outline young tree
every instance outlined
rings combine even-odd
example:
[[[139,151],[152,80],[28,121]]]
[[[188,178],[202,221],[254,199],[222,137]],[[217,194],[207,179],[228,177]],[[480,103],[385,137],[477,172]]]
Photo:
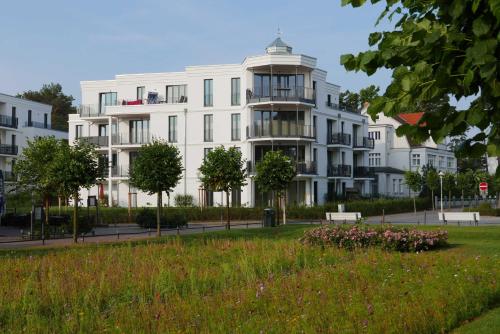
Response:
[[[339,98],[339,108],[344,109],[352,111],[356,111],[358,110],[361,103],[360,102],[360,97],[358,93],[351,92],[348,90],[340,93]]]
[[[417,171],[405,171],[404,178],[406,183],[408,187],[413,193],[414,211],[416,215],[416,199],[415,199],[417,192],[418,194],[421,190],[423,185],[423,180],[421,174]]]
[[[226,193],[226,203],[227,223],[226,228],[230,230],[230,202],[229,204],[230,193],[239,189],[246,184],[245,177],[246,179],[244,164],[245,162],[242,158],[241,152],[234,147],[230,147],[227,151],[223,146],[219,146],[208,153],[204,159],[202,164],[199,169],[200,173],[201,173],[200,180],[205,187],[213,191],[222,191]]]
[[[452,173],[448,171],[444,173],[443,178],[443,191],[448,193],[448,208],[452,207],[451,206],[452,192],[455,190],[456,186],[456,181],[455,174]]]
[[[138,155],[130,169],[130,183],[141,190],[150,194],[157,194],[157,236],[161,236],[161,227],[162,193],[165,192],[169,195],[178,183],[182,176],[183,169],[181,156],[177,148],[161,140],[154,139],[151,143],[141,147],[138,152]]]
[[[371,103],[375,98],[379,96],[380,87],[373,85],[371,85],[367,87],[360,90],[359,94],[360,102],[361,105],[358,107],[362,108],[364,103],[367,102]]]
[[[61,84],[51,83],[49,84],[44,84],[39,91],[27,91],[17,95],[19,97],[34,101],[52,105],[51,122],[53,129],[68,131],[68,114],[76,112],[76,108],[71,105],[74,99],[71,95],[66,95],[62,92],[62,88]]]
[[[474,174],[472,170],[467,170],[467,171],[459,173],[456,176],[456,180],[457,188],[460,192],[461,194],[462,208],[464,205],[464,196],[466,191],[470,191],[474,186]]]
[[[418,125],[401,125],[396,132],[412,137],[417,142],[421,142],[430,137],[438,142],[447,137],[464,134],[471,125],[477,127],[482,131],[465,141],[461,148],[472,157],[480,157],[487,151],[490,156],[500,156],[500,126],[499,128],[500,90],[498,71],[498,54],[500,50],[500,6],[498,0],[462,0],[458,1],[426,0],[405,1],[401,0],[388,1],[378,21],[388,17],[391,22],[396,22],[393,31],[375,32],[369,35],[368,43],[372,48],[355,56],[351,54],[341,55],[341,62],[348,71],[362,71],[371,75],[381,68],[392,70],[392,81],[385,91],[384,95],[373,100],[368,110],[372,117],[382,112],[389,117],[406,111],[414,106],[437,101],[446,101],[438,107],[425,113]],[[474,100],[466,110],[458,110],[445,99],[451,95],[458,101],[467,96]],[[343,5],[362,6],[367,0],[342,0]],[[379,0],[370,0],[371,4],[382,2]]]
[[[58,174],[58,179],[59,183],[57,188],[58,194],[67,194],[71,196],[74,202],[73,219],[73,240],[76,244],[78,235],[78,214],[79,192],[82,187],[88,189],[96,184],[101,175],[98,163],[98,155],[94,146],[83,141],[77,141],[71,146],[65,142],[61,143],[60,149],[56,155],[55,162],[53,166],[53,172]]]
[[[434,211],[435,209],[435,200],[434,195],[435,191],[439,189],[440,183],[439,176],[437,172],[434,168],[429,168],[426,174],[425,181],[425,185],[431,190],[432,208]]]
[[[45,211],[45,224],[48,225],[49,214],[50,196],[56,193],[59,185],[58,172],[54,169],[57,153],[61,150],[62,142],[51,135],[50,137],[37,137],[33,140],[28,140],[27,145],[14,166],[14,172],[17,177],[16,189],[21,190],[33,191],[43,199]]]
[[[272,191],[278,199],[275,202],[277,213],[277,221],[279,224],[279,201],[286,191],[288,186],[297,173],[291,159],[280,151],[271,151],[266,153],[262,161],[257,163],[255,181],[261,191],[266,192]],[[284,203],[284,216],[286,220],[286,206]]]

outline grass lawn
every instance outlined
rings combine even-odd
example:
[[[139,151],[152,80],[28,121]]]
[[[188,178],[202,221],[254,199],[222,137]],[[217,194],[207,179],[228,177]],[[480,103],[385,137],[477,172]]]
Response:
[[[170,332],[293,333],[297,332],[370,333],[437,333],[451,331],[470,319],[474,319],[500,303],[500,227],[446,227],[450,234],[451,248],[416,254],[406,254],[370,249],[351,252],[330,248],[302,246],[297,240],[309,226],[287,226],[270,229],[254,229],[165,238],[160,240],[104,245],[82,245],[68,248],[9,251],[0,251],[0,332],[5,333],[31,332],[82,333],[107,332],[115,333]],[[485,334],[499,324],[500,312],[492,312],[460,328],[459,333],[469,333],[468,327]]]

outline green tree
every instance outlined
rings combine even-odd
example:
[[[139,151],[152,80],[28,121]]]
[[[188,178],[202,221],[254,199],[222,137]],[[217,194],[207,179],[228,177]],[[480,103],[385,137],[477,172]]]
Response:
[[[101,174],[98,162],[98,155],[94,146],[84,141],[77,141],[71,146],[66,142],[62,142],[59,150],[55,155],[54,171],[57,171],[57,180],[59,181],[57,191],[59,195],[63,194],[71,196],[74,202],[73,217],[73,240],[76,244],[78,235],[78,214],[79,192],[81,188],[88,189],[96,184]]]
[[[435,210],[435,200],[434,195],[435,191],[439,189],[440,183],[439,176],[437,172],[434,168],[432,168],[427,171],[425,179],[425,184],[431,191],[432,209]]]
[[[76,108],[71,105],[74,99],[71,95],[65,95],[62,90],[62,86],[57,83],[51,83],[49,84],[44,84],[39,91],[26,91],[17,95],[19,97],[30,100],[52,105],[51,122],[52,128],[57,130],[68,131],[68,114],[72,113],[76,113]]]
[[[294,165],[291,159],[280,151],[269,151],[264,156],[263,160],[256,165],[256,172],[255,181],[259,188],[263,192],[268,192],[272,191],[277,199],[275,203],[277,211],[277,221],[279,224],[279,203],[281,199],[286,193],[286,189],[295,176],[296,172]],[[284,217],[286,223],[286,203],[284,203]]]
[[[361,103],[360,101],[360,97],[358,93],[351,92],[348,90],[340,93],[339,98],[339,105],[340,109],[345,109],[351,111],[356,111],[358,110]]]
[[[469,127],[474,126],[479,128],[481,132],[465,141],[461,149],[473,157],[481,157],[487,150],[491,157],[500,155],[500,88],[498,65],[498,55],[500,51],[500,6],[498,0],[456,0],[452,1],[432,0],[395,0],[389,1],[377,22],[387,17],[392,22],[396,22],[393,31],[375,32],[369,35],[368,44],[373,48],[357,55],[347,54],[341,56],[341,62],[348,71],[364,71],[370,76],[383,67],[392,71],[392,81],[383,95],[373,100],[368,110],[372,117],[382,112],[386,115],[393,116],[406,111],[415,106],[431,103],[442,102],[438,108],[426,111],[419,124],[413,126],[407,124],[399,127],[396,133],[411,136],[415,142],[421,142],[431,137],[437,142],[442,141],[445,137],[459,135],[466,132]],[[447,101],[447,96],[452,96],[457,100],[469,97],[475,100],[464,110],[458,110]],[[367,0],[343,0],[342,4],[358,7],[364,4]],[[381,0],[370,0],[373,5]]]
[[[360,106],[358,107],[362,108],[364,103],[366,102],[371,103],[375,98],[379,96],[380,87],[373,85],[371,85],[367,87],[360,90],[359,94],[360,102]]]
[[[50,202],[50,196],[57,193],[59,185],[58,170],[54,167],[57,154],[61,149],[63,141],[57,140],[54,136],[49,137],[37,137],[33,140],[28,140],[27,145],[24,149],[19,158],[14,166],[14,172],[17,177],[16,186],[16,190],[20,190],[31,191],[35,193],[43,199],[45,210],[45,224],[48,225],[49,210]]]
[[[456,188],[456,181],[455,174],[448,171],[444,173],[443,178],[443,191],[448,193],[448,208],[452,207],[451,206],[452,193]]]
[[[130,183],[139,189],[150,194],[157,194],[157,236],[161,236],[161,226],[160,226],[162,206],[162,193],[166,192],[167,196],[171,193],[182,177],[183,169],[181,156],[177,148],[161,140],[154,139],[151,143],[141,147],[138,152],[138,155],[130,169]]]
[[[456,181],[457,189],[460,191],[461,195],[462,207],[464,206],[464,196],[466,191],[470,191],[474,186],[474,174],[472,170],[468,170],[464,172],[459,172],[456,176]]]
[[[405,182],[410,190],[411,190],[413,194],[414,209],[415,215],[416,213],[416,199],[415,199],[417,192],[418,194],[421,190],[423,185],[423,180],[422,175],[418,172],[420,171],[405,171],[404,177],[405,181]]]
[[[244,165],[245,162],[242,158],[241,152],[235,147],[231,147],[226,150],[223,146],[219,146],[208,153],[204,159],[202,164],[199,169],[200,173],[201,173],[200,180],[205,187],[213,191],[222,191],[226,193],[226,205],[227,223],[226,228],[230,230],[230,205],[229,200],[231,192],[240,190],[246,183],[245,179],[246,175]]]

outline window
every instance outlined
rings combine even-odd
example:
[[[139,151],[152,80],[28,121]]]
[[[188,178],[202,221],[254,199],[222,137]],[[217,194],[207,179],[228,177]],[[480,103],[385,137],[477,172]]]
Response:
[[[107,93],[100,93],[99,96],[99,114],[103,114],[105,111],[105,106],[110,106],[117,105],[117,93],[115,92],[109,92]]]
[[[231,105],[236,106],[236,105],[240,105],[240,78],[232,78],[231,81]]]
[[[380,140],[380,131],[373,131],[368,133],[368,137],[375,140]]]
[[[313,148],[313,161],[316,162],[317,160],[317,148]]]
[[[98,135],[101,137],[106,137],[108,134],[107,135],[108,125],[106,124],[100,124],[98,128]]]
[[[205,158],[208,154],[210,152],[214,149],[212,148],[204,148],[204,156]]]
[[[331,98],[331,94],[328,94],[327,97],[327,106],[332,106]]]
[[[204,105],[205,107],[209,107],[213,106],[213,79],[205,79],[204,82]]]
[[[232,190],[231,191],[231,206],[234,207],[240,207],[241,205],[241,189],[234,189]]]
[[[204,140],[205,142],[209,142],[213,141],[213,115],[209,114],[211,115],[204,115]]]
[[[391,180],[394,182],[392,182],[393,186],[393,194],[394,194],[398,193],[396,191],[396,179]]]
[[[46,113],[44,113],[44,128],[48,128],[48,114]]]
[[[445,158],[443,156],[439,156],[439,168],[444,168],[445,166]]]
[[[28,110],[28,127],[31,127],[32,125],[32,110]]]
[[[454,159],[451,157],[447,157],[447,167],[450,168],[454,168]]]
[[[83,125],[76,125],[75,130],[75,139],[78,139],[82,137]]]
[[[172,85],[166,87],[166,94],[167,100],[166,98],[167,103],[187,103],[187,85]]]
[[[144,98],[145,91],[145,87],[143,86],[139,86],[141,87],[137,87],[137,91],[135,92],[137,92],[136,97],[137,100],[143,100]]]
[[[420,154],[412,154],[412,165],[415,166],[420,166]]]
[[[169,128],[168,137],[168,141],[174,143],[172,142],[177,142],[177,116],[169,116],[168,123]]]
[[[373,167],[374,166],[380,166],[381,164],[381,154],[379,153],[369,153],[369,166]]]
[[[403,194],[402,181],[402,179],[399,179],[398,182],[398,190],[399,194]]]
[[[431,166],[436,167],[436,155],[430,154],[428,154],[428,165]]]
[[[129,139],[131,144],[143,144],[148,142],[149,136],[149,120],[131,120],[129,123]]]
[[[236,141],[240,140],[241,139],[240,120],[240,114],[232,114],[231,117],[231,140]]]

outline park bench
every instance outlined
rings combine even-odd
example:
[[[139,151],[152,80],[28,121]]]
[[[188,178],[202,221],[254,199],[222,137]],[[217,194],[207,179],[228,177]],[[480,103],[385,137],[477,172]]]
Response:
[[[359,212],[326,212],[326,220],[328,223],[343,222],[343,223],[350,222],[357,222],[360,218],[361,220],[361,213]]]
[[[478,226],[480,220],[480,216],[479,212],[441,212],[443,213],[438,213],[438,217],[440,222],[443,222],[444,225],[447,225],[448,221],[456,221],[459,226],[461,222],[468,222],[471,226],[473,222],[475,226]]]

